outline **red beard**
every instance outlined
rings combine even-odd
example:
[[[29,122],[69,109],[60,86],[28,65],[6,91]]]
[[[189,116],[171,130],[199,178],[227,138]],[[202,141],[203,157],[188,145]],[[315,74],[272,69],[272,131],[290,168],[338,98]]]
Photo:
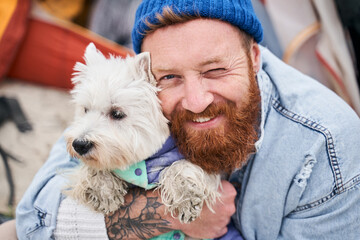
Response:
[[[249,154],[255,151],[254,144],[258,138],[257,131],[259,124],[260,104],[261,100],[259,91],[252,66],[250,66],[249,71],[250,82],[248,99],[242,107],[236,107],[235,103],[230,101],[209,105],[201,114],[196,114],[184,109],[174,111],[171,116],[171,133],[176,139],[179,150],[185,157],[193,163],[198,165],[208,173],[229,173],[245,164]],[[197,117],[219,116],[220,114],[226,117],[226,123],[222,126],[214,129],[202,130],[198,130],[188,129],[184,127],[185,123],[192,120]]]

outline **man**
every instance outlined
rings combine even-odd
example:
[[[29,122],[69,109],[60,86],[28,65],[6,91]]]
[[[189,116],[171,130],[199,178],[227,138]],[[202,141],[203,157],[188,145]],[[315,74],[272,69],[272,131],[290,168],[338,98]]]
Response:
[[[126,239],[149,238],[177,228],[192,237],[203,238],[215,238],[234,230],[246,239],[357,239],[360,233],[360,177],[359,151],[356,146],[360,140],[360,120],[351,108],[333,93],[315,81],[284,64],[267,50],[258,45],[262,37],[261,25],[254,14],[250,0],[216,1],[165,1],[145,0],[138,8],[133,33],[133,43],[135,52],[147,51],[151,53],[153,74],[162,90],[159,94],[165,116],[170,120],[172,133],[182,154],[209,172],[220,172],[228,181],[223,180],[222,199],[217,202],[213,213],[205,207],[200,218],[189,224],[182,224],[164,212],[159,193],[135,189],[128,194],[126,204],[118,211],[105,217],[105,224],[101,216],[92,216],[96,221],[91,224],[89,218],[76,219],[82,214],[90,214],[87,210],[60,195],[59,190],[64,181],[54,170],[59,167],[74,167],[77,163],[66,154],[63,140],[56,144],[49,159],[34,180],[17,210],[17,232],[20,238],[45,238],[54,234],[61,237],[65,214],[72,208],[72,223],[87,225],[102,231],[100,238],[105,236],[105,226],[109,239]],[[139,218],[152,224],[139,225]]]

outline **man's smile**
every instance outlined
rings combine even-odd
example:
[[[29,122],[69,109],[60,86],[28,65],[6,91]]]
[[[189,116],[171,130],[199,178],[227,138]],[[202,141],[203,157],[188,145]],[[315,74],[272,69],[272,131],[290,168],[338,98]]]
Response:
[[[214,116],[204,117],[205,116],[199,117],[195,117],[191,120],[193,121],[188,121],[187,123],[190,128],[197,129],[207,129],[214,128],[218,127],[223,121],[221,120],[224,119],[224,116],[220,115],[216,115],[218,116]]]
[[[193,122],[202,123],[210,121],[213,117],[198,117],[200,118],[195,118],[194,117]]]

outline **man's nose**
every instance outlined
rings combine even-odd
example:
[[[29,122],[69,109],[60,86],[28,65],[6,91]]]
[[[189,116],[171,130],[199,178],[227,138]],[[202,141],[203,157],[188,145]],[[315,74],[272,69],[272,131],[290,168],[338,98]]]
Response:
[[[194,113],[200,113],[204,111],[213,101],[214,97],[212,93],[208,91],[206,85],[201,78],[192,78],[194,79],[189,79],[185,80],[184,86],[185,88],[185,92],[184,96],[182,100],[182,107],[185,109],[190,111]]]

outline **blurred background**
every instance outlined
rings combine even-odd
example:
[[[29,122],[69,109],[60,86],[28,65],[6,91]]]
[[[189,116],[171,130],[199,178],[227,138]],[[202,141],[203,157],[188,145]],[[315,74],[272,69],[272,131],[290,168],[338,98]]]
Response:
[[[0,154],[2,159],[0,165],[0,223],[14,216],[14,210],[37,171],[46,160],[52,146],[73,119],[74,111],[69,91],[72,87],[71,80],[72,69],[76,61],[81,61],[85,48],[89,42],[93,42],[103,53],[123,56],[132,55],[131,32],[135,12],[140,0],[0,0]],[[359,73],[360,49],[360,0],[252,0],[255,11],[262,22],[264,30],[264,39],[261,44],[269,49],[285,62],[316,79],[339,95],[360,115]]]

